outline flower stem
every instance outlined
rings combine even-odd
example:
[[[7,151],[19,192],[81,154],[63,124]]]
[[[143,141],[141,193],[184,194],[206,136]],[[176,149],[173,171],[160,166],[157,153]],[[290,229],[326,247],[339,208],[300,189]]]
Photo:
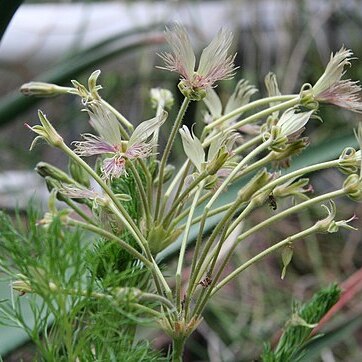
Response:
[[[106,238],[106,239],[110,239],[115,241],[130,254],[136,258],[141,261],[148,267],[152,269],[153,266],[151,262],[143,255],[127,243],[115,235],[105,230],[94,225],[75,220],[72,219],[69,223],[71,225],[76,227],[80,227],[83,229],[90,231]]]
[[[204,128],[207,130],[211,130],[222,123],[229,119],[239,115],[260,106],[267,104],[278,102],[283,102],[293,100],[297,98],[299,99],[299,95],[281,95],[279,96],[268,97],[256,100],[240,107],[227,114],[222,116],[209,124]]]
[[[158,219],[161,204],[162,186],[163,188],[164,171],[167,161],[171,151],[172,146],[185,114],[188,106],[191,100],[185,97],[177,116],[174,124],[172,128],[170,136],[168,140],[164,151],[161,159],[158,178],[158,182],[156,200],[155,214],[155,219]]]
[[[344,189],[340,189],[335,191],[321,195],[313,199],[308,200],[291,208],[287,209],[276,215],[258,224],[240,235],[236,240],[233,246],[229,251],[222,264],[219,268],[211,284],[205,293],[202,293],[198,299],[195,307],[193,316],[197,317],[201,313],[210,297],[218,290],[247,267],[260,259],[250,259],[254,261],[250,264],[250,260],[235,270],[225,278],[218,284],[216,285],[222,273],[235,249],[238,243],[264,227],[268,226],[293,213],[300,211],[317,203],[344,195],[345,193]],[[300,238],[300,233],[297,234]],[[288,238],[284,240],[291,240]],[[315,231],[316,227],[312,230]],[[274,250],[272,248],[270,252]]]
[[[173,338],[173,344],[172,342],[173,347],[172,358],[172,362],[182,362],[183,360],[182,358],[184,350],[185,342],[186,339],[183,337]]]
[[[204,185],[203,180],[199,185],[198,189],[192,203],[186,225],[183,235],[183,239],[181,245],[179,256],[176,273],[176,304],[178,309],[181,310],[181,277],[182,269],[186,248],[188,238],[193,216],[196,206]]]
[[[151,221],[151,217],[150,206],[148,202],[147,196],[140,176],[138,171],[132,161],[128,161],[127,163],[130,167],[133,175],[136,182],[141,201],[142,206],[146,219],[146,223],[148,230],[150,227]]]
[[[287,101],[274,106],[268,108],[262,111],[256,113],[236,123],[231,125],[224,130],[225,133],[235,130],[245,125],[256,121],[261,118],[265,117],[273,113],[273,112],[293,107],[300,102],[299,96],[293,96],[293,98]],[[208,145],[217,138],[219,137],[219,133],[215,135],[208,138],[204,141],[203,146],[207,146]],[[230,114],[223,117],[225,117],[230,115]],[[209,126],[212,124],[208,125]]]
[[[231,280],[247,268],[252,265],[259,261],[266,256],[275,251],[283,247],[283,246],[296,240],[304,238],[312,234],[318,230],[318,226],[314,225],[298,233],[288,237],[281,241],[266,249],[240,266],[231,273],[215,286],[212,291],[210,296],[212,296],[220,289]]]

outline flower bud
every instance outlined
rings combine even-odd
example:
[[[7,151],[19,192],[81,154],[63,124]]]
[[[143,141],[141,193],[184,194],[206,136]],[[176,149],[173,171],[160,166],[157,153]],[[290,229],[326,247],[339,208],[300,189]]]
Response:
[[[259,195],[254,199],[253,195],[256,193],[264,186],[273,179],[273,174],[268,173],[265,168],[254,176],[238,193],[238,196],[242,202],[248,202],[252,197],[254,202],[263,203],[267,197],[270,193],[270,190],[267,190],[263,193]]]
[[[172,94],[168,89],[158,88],[152,88],[150,91],[151,104],[153,108],[157,108],[160,104],[160,108],[170,110],[172,107],[174,103],[174,99]]]
[[[49,177],[63,183],[72,184],[74,183],[74,180],[68,176],[65,172],[54,166],[48,163],[44,162],[40,162],[35,166],[35,171],[42,177]]]
[[[23,294],[30,292],[32,292],[32,287],[31,289],[30,283],[24,275],[20,274],[16,275],[23,278],[15,281],[11,283],[12,289],[17,291]]]
[[[362,180],[359,175],[356,174],[352,174],[348,176],[343,185],[343,188],[346,193],[348,197],[355,201],[362,201]]]
[[[30,83],[26,83],[21,86],[20,91],[23,95],[29,96],[46,97],[52,97],[68,93],[70,89],[71,88],[65,87],[64,87],[53,84],[42,82],[28,82]]]
[[[70,173],[74,180],[78,182],[80,184],[88,188],[90,187],[90,181],[89,176],[85,170],[77,163],[72,159],[70,159],[68,164],[68,168]]]
[[[353,148],[352,147],[348,147],[343,150],[343,151],[339,158],[339,164],[338,166],[341,172],[348,175],[350,174],[357,173],[361,165],[361,150],[357,151]]]

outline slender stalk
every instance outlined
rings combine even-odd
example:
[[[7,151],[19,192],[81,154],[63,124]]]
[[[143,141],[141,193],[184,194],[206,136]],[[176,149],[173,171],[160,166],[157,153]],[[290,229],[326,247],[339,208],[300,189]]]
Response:
[[[193,257],[190,274],[189,283],[186,295],[185,306],[185,310],[187,310],[194,290],[196,286],[197,276],[198,278],[200,268],[201,268],[208,253],[214,241],[219,233],[225,225],[232,217],[240,205],[240,201],[237,199],[229,209],[213,230],[204,247],[200,256],[199,252],[202,240],[203,233],[198,233],[198,235],[194,252]],[[202,218],[201,222],[200,229],[204,229],[206,218]]]
[[[80,227],[83,229],[90,231],[111,240],[117,241],[116,242],[129,253],[136,258],[141,261],[148,267],[152,269],[153,266],[151,262],[143,255],[127,243],[115,235],[101,228],[94,225],[75,220],[70,220],[69,224],[76,227]]]
[[[191,183],[182,193],[173,203],[170,210],[168,212],[166,217],[163,222],[166,227],[169,224],[173,217],[175,212],[180,204],[181,204],[194,188],[198,186],[208,175],[206,172],[202,172],[198,177],[191,182]]]
[[[91,224],[96,226],[97,225],[92,218],[83,211],[76,203],[71,200],[65,197],[63,201],[70,207],[80,216],[86,221]]]
[[[215,293],[239,274],[250,266],[261,260],[261,259],[275,251],[292,242],[299,239],[302,239],[318,231],[318,227],[314,224],[313,226],[298,233],[288,237],[281,241],[266,249],[240,266],[231,273],[215,286],[212,291],[210,296],[213,296]]]
[[[170,136],[168,140],[164,151],[161,159],[158,178],[158,183],[156,199],[155,215],[155,219],[158,219],[160,210],[162,190],[163,184],[164,174],[164,170],[169,156],[171,151],[172,146],[185,114],[188,106],[191,100],[185,97],[183,102],[180,108],[174,124],[172,128]]]
[[[227,132],[235,130],[245,125],[256,121],[273,113],[273,112],[293,107],[294,106],[300,102],[300,101],[299,97],[294,97],[294,98],[290,100],[274,106],[268,108],[264,110],[254,114],[236,123],[231,125],[224,130],[224,132]],[[208,145],[220,135],[218,134],[215,135],[208,138],[204,141],[203,146],[207,146]]]
[[[107,194],[113,202],[109,206],[113,211],[118,218],[124,223],[127,228],[132,234],[145,252],[147,256],[152,263],[154,267],[154,271],[161,282],[167,295],[171,297],[172,293],[163,275],[153,257],[150,252],[147,240],[145,238],[133,220],[123,206],[119,201],[116,196],[108,186],[96,172],[82,159],[77,155],[63,142],[59,147],[70,157],[74,160],[91,176],[95,179],[95,180],[102,188]]]
[[[250,102],[247,104],[238,108],[227,114],[222,116],[215,120],[205,127],[206,131],[212,130],[214,127],[219,125],[229,119],[239,115],[253,109],[257,107],[276,102],[283,102],[295,99],[297,98],[299,102],[299,95],[281,95],[279,96],[267,97]]]
[[[174,338],[173,341],[172,345],[173,347],[172,358],[172,362],[183,362],[183,358],[182,357],[183,355],[186,338],[184,337],[177,337],[179,338]]]
[[[147,228],[149,229],[150,228],[151,220],[151,215],[150,206],[148,202],[148,200],[141,178],[137,169],[133,163],[131,162],[133,161],[128,161],[127,164],[131,169],[133,175],[135,179],[139,193],[142,206],[146,219]]]
[[[199,297],[195,307],[193,316],[197,316],[201,313],[205,306],[208,300],[211,296],[216,284],[228,262],[231,256],[239,242],[245,239],[249,236],[258,231],[264,227],[271,225],[275,222],[293,213],[300,211],[305,208],[309,207],[314,204],[327,200],[342,196],[346,192],[342,189],[340,189],[335,191],[319,196],[313,199],[308,200],[302,203],[290,208],[285,210],[278,214],[262,222],[240,235],[236,240],[233,247],[229,251],[224,261],[218,270],[211,284],[206,292],[201,294]],[[219,289],[244,269],[238,268],[233,272],[221,282],[217,286],[217,290]],[[248,262],[244,264],[246,264],[249,266]],[[289,240],[288,238],[284,240]]]
[[[181,276],[183,263],[186,249],[187,241],[189,234],[190,229],[193,216],[196,206],[198,198],[199,198],[203,188],[205,182],[200,182],[198,189],[192,203],[189,215],[184,232],[180,250],[179,256],[176,273],[176,303],[178,310],[181,310]]]

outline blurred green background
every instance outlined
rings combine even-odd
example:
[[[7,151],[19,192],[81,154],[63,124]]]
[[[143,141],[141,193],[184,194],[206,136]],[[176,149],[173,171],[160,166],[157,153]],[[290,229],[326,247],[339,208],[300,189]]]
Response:
[[[148,95],[150,87],[165,87],[177,93],[177,77],[154,67],[161,64],[157,54],[165,46],[162,32],[166,24],[177,20],[188,26],[195,46],[205,46],[221,26],[233,29],[237,65],[241,67],[236,79],[218,85],[217,92],[226,99],[239,78],[245,78],[258,87],[260,95],[265,95],[263,80],[268,71],[276,72],[282,93],[298,92],[303,83],[316,81],[323,71],[331,52],[337,51],[343,45],[353,50],[357,58],[362,58],[362,7],[358,0],[322,1],[280,0],[260,1],[72,1],[0,1],[0,30],[6,30],[0,44],[0,207],[11,213],[16,206],[22,207],[34,193],[41,199],[46,194],[35,174],[29,173],[41,159],[65,169],[67,160],[56,151],[46,146],[40,146],[28,152],[33,135],[24,127],[24,123],[35,124],[37,108],[44,110],[68,143],[88,130],[88,123],[79,100],[70,96],[46,99],[26,98],[17,91],[23,83],[33,80],[69,85],[72,78],[85,83],[92,70],[101,69],[102,96],[135,124],[152,115]],[[293,298],[305,300],[315,291],[331,282],[343,283],[352,275],[356,276],[351,298],[326,326],[325,344],[320,347],[313,358],[317,361],[359,361],[362,354],[361,302],[362,277],[357,273],[362,266],[361,237],[358,231],[310,238],[296,246],[293,259],[285,280],[280,279],[281,261],[279,255],[271,256],[256,267],[246,271],[239,279],[214,298],[206,313],[204,322],[187,345],[185,361],[248,361],[257,359],[264,342],[276,338],[288,316]],[[352,131],[362,116],[330,107],[321,107],[322,125],[315,123],[307,130],[312,146],[294,162],[296,166],[337,157],[346,144],[356,144]],[[321,213],[319,209],[287,221],[241,245],[231,264],[237,265],[269,242],[299,229]],[[0,354],[5,361],[31,360],[32,345],[22,346],[24,335],[20,330],[0,327]],[[336,171],[330,170],[313,176],[312,182],[316,192],[331,189],[343,183],[343,176]],[[354,214],[362,215],[362,206],[341,199],[338,203],[339,216],[347,218]],[[202,105],[192,105],[185,122],[201,122]],[[362,76],[362,60],[356,60],[347,74],[348,78],[359,80]],[[156,348],[165,348],[169,342],[164,335],[154,333],[151,337]],[[9,281],[0,285],[0,299],[9,297]],[[259,211],[252,222],[256,222],[266,216]],[[179,162],[180,151],[172,155],[175,163]],[[163,128],[163,136],[167,138],[167,130]],[[361,221],[353,225],[361,227]]]

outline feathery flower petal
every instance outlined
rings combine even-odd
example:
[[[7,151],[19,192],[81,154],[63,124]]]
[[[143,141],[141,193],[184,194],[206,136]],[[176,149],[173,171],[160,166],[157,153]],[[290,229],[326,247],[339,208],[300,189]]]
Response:
[[[358,81],[346,80],[340,80],[345,73],[344,67],[350,66],[350,62],[353,52],[350,50],[343,47],[333,55],[332,53],[329,62],[326,67],[325,71],[313,87],[314,96],[317,101],[334,104],[338,106],[355,112],[362,113],[361,88]]]
[[[125,160],[122,156],[116,155],[112,156],[114,157],[108,158],[107,158],[103,161],[101,170],[103,175],[104,180],[105,179],[109,179],[118,178],[123,174],[125,173]]]
[[[206,94],[205,90],[213,86],[216,81],[227,79],[231,79],[234,75],[235,71],[234,60],[236,55],[227,55],[232,42],[232,33],[222,28],[209,45],[204,49],[200,58],[198,69],[195,72],[195,56],[191,46],[190,40],[184,27],[176,23],[172,30],[166,29],[166,38],[172,50],[172,53],[164,53],[159,56],[165,61],[165,67],[158,67],[160,68],[179,73],[181,77],[179,87],[182,93],[191,100],[200,100],[204,98]]]
[[[75,153],[82,157],[87,156],[97,155],[109,153],[114,153],[118,151],[118,147],[110,144],[100,137],[90,134],[82,134],[84,141],[76,141],[72,143],[75,145]]]

